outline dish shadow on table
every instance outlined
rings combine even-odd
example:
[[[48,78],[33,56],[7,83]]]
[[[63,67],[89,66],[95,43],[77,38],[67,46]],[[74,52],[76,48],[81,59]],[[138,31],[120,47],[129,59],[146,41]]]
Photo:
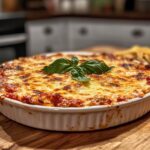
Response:
[[[57,149],[59,148],[64,149],[68,149],[77,147],[82,146],[88,147],[88,145],[93,144],[105,142],[106,140],[110,140],[117,137],[121,135],[121,139],[122,138],[126,137],[126,134],[130,134],[135,131],[141,128],[147,124],[149,116],[150,116],[150,111],[149,113],[138,119],[129,123],[115,127],[107,129],[97,131],[83,132],[62,132],[48,131],[40,130],[24,126],[8,119],[4,119],[2,122],[1,126],[6,134],[8,135],[15,144],[11,146],[11,148],[16,146],[25,147],[36,149],[40,148],[45,149]],[[4,137],[0,137],[1,138],[7,141],[9,141],[6,137],[5,135]],[[126,132],[131,132],[129,133]]]

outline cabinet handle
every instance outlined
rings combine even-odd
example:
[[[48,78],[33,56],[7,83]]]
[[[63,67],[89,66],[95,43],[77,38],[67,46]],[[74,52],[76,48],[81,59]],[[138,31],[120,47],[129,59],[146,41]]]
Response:
[[[79,31],[80,35],[83,35],[84,36],[88,34],[88,29],[84,27],[80,28]]]
[[[44,29],[44,33],[47,35],[49,35],[53,33],[53,29],[51,27],[47,27]]]
[[[132,32],[132,36],[136,38],[139,38],[143,36],[144,35],[144,31],[140,29],[134,29]]]

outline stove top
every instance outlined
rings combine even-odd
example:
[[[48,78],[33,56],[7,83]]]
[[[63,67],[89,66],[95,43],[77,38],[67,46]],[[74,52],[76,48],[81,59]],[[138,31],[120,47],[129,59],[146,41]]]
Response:
[[[24,18],[25,20],[26,16],[26,13],[24,12],[17,12],[11,13],[1,12],[0,15],[0,21],[4,20],[13,19],[19,19]]]

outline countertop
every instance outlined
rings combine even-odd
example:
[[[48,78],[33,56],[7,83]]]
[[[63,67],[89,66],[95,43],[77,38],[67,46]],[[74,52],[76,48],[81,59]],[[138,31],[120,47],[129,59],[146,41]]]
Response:
[[[150,150],[150,111],[149,113],[138,119],[129,123],[119,126],[103,130],[96,131],[82,132],[62,132],[48,131],[40,130],[25,126],[10,120],[3,116],[0,112],[0,149],[4,150],[8,149],[13,150],[18,150],[47,149],[63,149],[94,150],[146,150]],[[97,50],[110,49],[110,47],[98,47],[92,48],[93,51]],[[115,49],[117,48],[113,48],[113,50]]]
[[[62,17],[72,17],[74,18],[79,17],[90,18],[103,19],[107,19],[124,20],[141,20],[148,21],[150,20],[150,16],[149,13],[140,13],[132,12],[116,13],[111,13],[113,12],[107,13],[94,13],[90,12],[84,13],[69,13],[53,12],[54,13],[42,10],[40,11],[26,11],[26,19],[29,20],[35,20],[46,19]]]
[[[137,21],[135,20],[144,21],[150,21],[150,14],[148,13],[141,13],[131,12],[117,13],[113,12],[105,13],[95,13],[91,12],[83,13],[71,13],[53,12],[49,12],[45,10],[23,10],[25,11],[13,12],[1,12],[0,15],[0,20],[10,19],[17,18],[23,18],[27,20],[27,21],[38,20],[46,19],[57,18],[63,18],[67,17],[72,18],[90,18],[101,19],[118,20],[132,20]]]
[[[150,113],[148,113],[148,114],[144,116],[137,120],[127,124],[112,128],[98,131],[82,132],[75,133],[63,132],[56,132],[39,130],[24,126],[8,119],[1,114],[0,115],[0,149],[4,150],[8,149],[13,150],[18,150],[43,149],[68,149],[89,150],[87,149],[94,150],[149,150],[150,148]]]
[[[15,19],[26,18],[26,13],[24,12],[16,12],[12,13],[0,12],[0,21],[3,20],[11,19]]]

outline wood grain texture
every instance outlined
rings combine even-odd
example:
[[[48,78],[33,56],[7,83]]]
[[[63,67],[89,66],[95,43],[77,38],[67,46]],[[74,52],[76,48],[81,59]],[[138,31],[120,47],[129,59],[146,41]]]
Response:
[[[81,150],[79,149],[88,150],[86,149],[96,150],[98,149],[103,150],[150,150],[150,113],[149,113],[137,120],[127,124],[112,128],[98,131],[82,132],[71,132],[73,133],[65,132],[56,132],[40,130],[24,126],[8,119],[1,114],[0,115],[0,149],[12,149],[10,150],[23,149],[27,150],[34,149],[72,149],[77,150],[75,149]]]
[[[24,126],[8,119],[1,114],[0,115],[0,150],[19,150],[17,149],[22,150],[45,149],[58,149],[89,150],[143,150],[150,150],[150,113],[149,113],[144,116],[130,123],[125,124],[120,126],[103,130],[86,132],[56,132],[40,130]],[[98,50],[105,49],[103,48],[95,48]]]

